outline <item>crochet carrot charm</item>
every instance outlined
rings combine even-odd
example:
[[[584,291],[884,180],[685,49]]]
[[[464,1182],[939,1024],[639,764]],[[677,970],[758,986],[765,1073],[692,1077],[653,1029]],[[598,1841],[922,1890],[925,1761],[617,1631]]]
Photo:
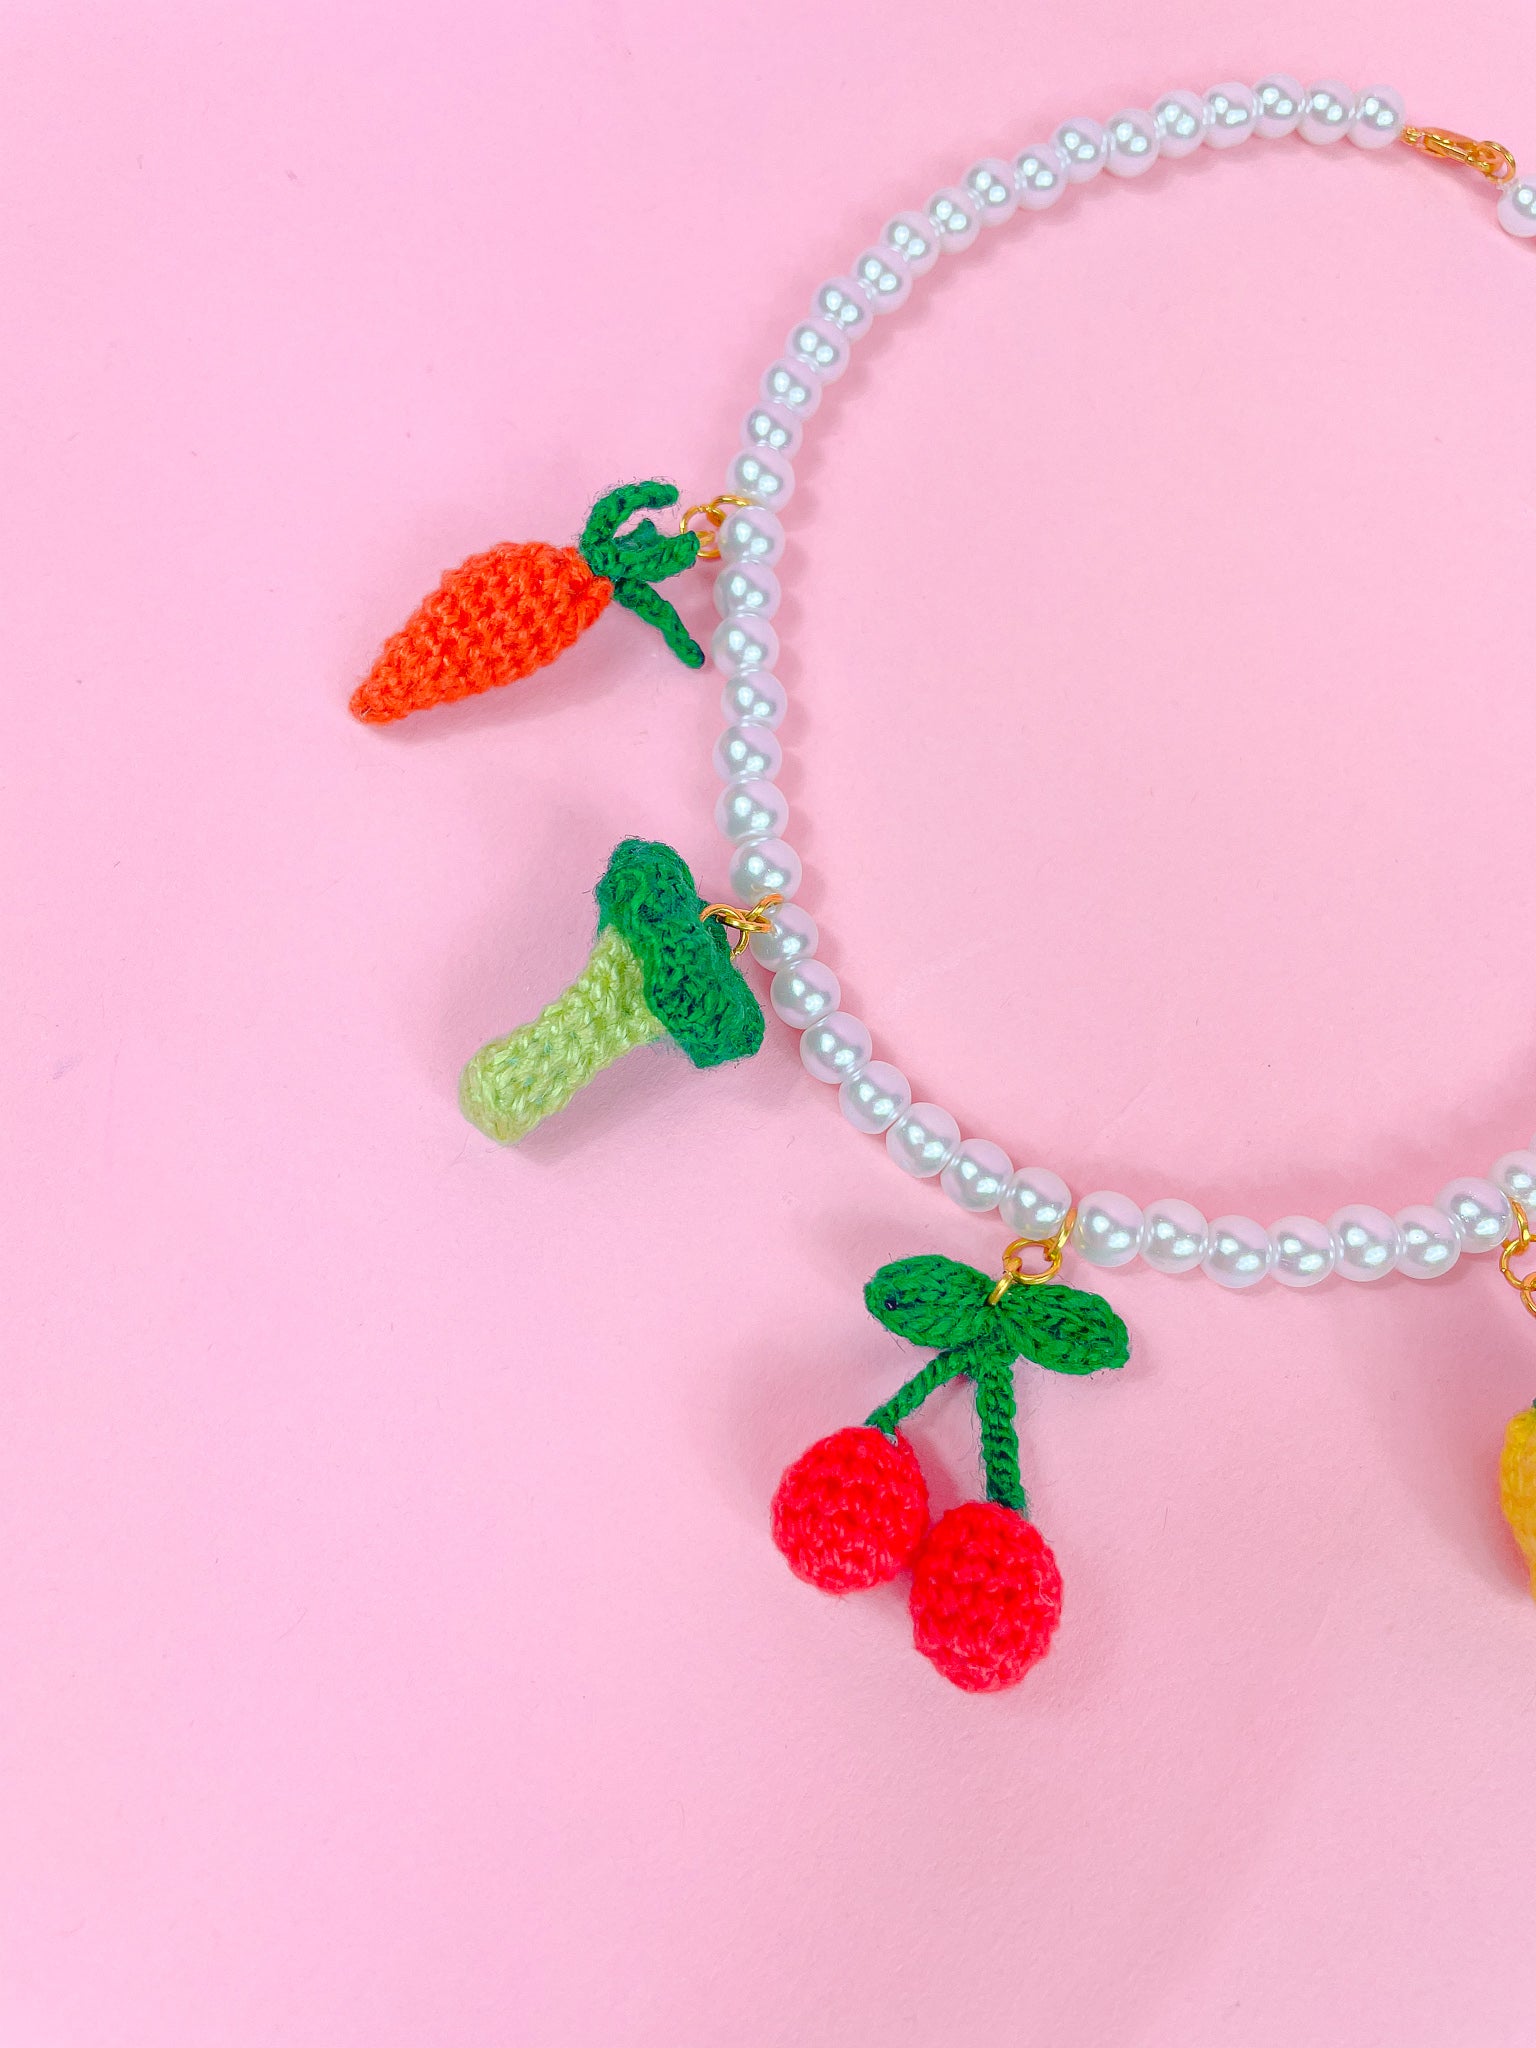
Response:
[[[1124,1323],[1102,1298],[1024,1275],[1006,1263],[1003,1282],[948,1258],[924,1254],[882,1267],[865,1289],[866,1307],[888,1328],[917,1344],[938,1347],[937,1355],[859,1427],[844,1429],[812,1446],[782,1477],[772,1508],[773,1537],[796,1575],[827,1592],[841,1593],[873,1586],[912,1568],[910,1603],[915,1645],[951,1683],[967,1691],[997,1691],[1017,1683],[1048,1648],[1060,1615],[1062,1583],[1053,1554],[1030,1520],[1019,1468],[1013,1366],[1022,1357],[1054,1371],[1081,1375],[1126,1364],[1130,1344]],[[918,1462],[898,1425],[939,1387],[961,1375],[973,1382],[987,1498],[958,1505],[929,1527],[926,1487]]]
[[[704,654],[656,583],[693,565],[698,556],[700,539],[693,531],[665,536],[649,518],[621,532],[635,513],[672,506],[679,497],[675,485],[648,480],[610,491],[593,506],[577,546],[542,543],[502,543],[452,569],[401,630],[386,643],[367,678],[350,699],[353,715],[370,724],[394,721],[420,709],[470,696],[522,678],[556,658],[615,601],[658,629],[673,652],[687,667],[702,667]]]
[[[617,846],[596,889],[599,931],[584,972],[537,1019],[478,1051],[462,1072],[459,1097],[465,1117],[494,1139],[513,1144],[568,1101],[595,1074],[632,1048],[669,1036],[699,1069],[754,1055],[762,1043],[765,1016],[746,981],[732,964],[732,946],[716,916],[722,906],[706,906],[683,859],[665,844],[631,839]],[[752,929],[754,913],[728,912],[739,929]]]

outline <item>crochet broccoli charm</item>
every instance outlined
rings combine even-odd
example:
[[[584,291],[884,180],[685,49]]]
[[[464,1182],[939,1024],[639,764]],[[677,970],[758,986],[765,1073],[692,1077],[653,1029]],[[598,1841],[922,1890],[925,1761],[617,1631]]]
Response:
[[[470,696],[520,679],[554,660],[615,601],[658,629],[675,655],[689,667],[700,668],[706,657],[656,583],[694,565],[701,542],[694,531],[664,536],[649,518],[621,533],[620,528],[639,511],[666,508],[678,500],[676,486],[653,480],[617,488],[596,501],[577,546],[505,542],[453,569],[384,648],[350,702],[355,717],[370,723],[392,722],[420,709]]]
[[[1046,1652],[1059,1619],[1062,1585],[1053,1554],[1030,1520],[1020,1476],[1013,1367],[1021,1357],[1053,1371],[1079,1375],[1124,1366],[1130,1353],[1126,1326],[1102,1298],[1055,1284],[996,1282],[974,1268],[937,1255],[922,1255],[883,1266],[865,1289],[865,1305],[881,1323],[915,1344],[938,1347],[936,1356],[859,1427],[847,1428],[816,1443],[784,1473],[772,1506],[773,1539],[798,1577],[834,1594],[868,1588],[912,1567],[910,1604],[916,1648],[953,1684],[976,1693],[1011,1687]],[[917,1460],[898,1425],[940,1386],[963,1375],[974,1385],[987,1497],[952,1508],[930,1527],[926,1487]]]
[[[732,948],[723,925],[710,916],[722,906],[706,906],[682,857],[663,843],[631,839],[617,846],[595,891],[599,915],[598,934],[583,973],[532,1022],[483,1047],[463,1070],[459,1093],[464,1115],[501,1143],[514,1143],[570,1100],[595,1074],[635,1047],[669,1036],[699,1069],[750,1056],[760,1048],[764,1033],[763,1011],[744,978],[732,964]]]

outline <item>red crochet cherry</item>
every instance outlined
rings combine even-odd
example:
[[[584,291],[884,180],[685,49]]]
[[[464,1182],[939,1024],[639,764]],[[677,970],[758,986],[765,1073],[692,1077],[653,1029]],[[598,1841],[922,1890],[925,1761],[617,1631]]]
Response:
[[[782,1476],[772,1507],[772,1537],[797,1577],[833,1594],[868,1588],[894,1577],[912,1558],[928,1524],[926,1484],[910,1444],[897,1432],[893,1440],[877,1429],[865,1426],[844,1428],[812,1445]]]
[[[950,1510],[934,1525],[916,1556],[910,1602],[916,1648],[954,1685],[971,1692],[997,1691],[1017,1683],[1047,1649],[1060,1617],[1062,1582],[1053,1554],[1032,1523],[1016,1511],[996,1502],[970,1501]]]

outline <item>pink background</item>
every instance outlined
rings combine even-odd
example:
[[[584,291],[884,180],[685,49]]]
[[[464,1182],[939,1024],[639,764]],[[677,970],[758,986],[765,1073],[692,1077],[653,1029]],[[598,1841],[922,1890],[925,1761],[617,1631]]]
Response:
[[[675,839],[715,890],[715,693],[622,614],[528,687],[381,734],[346,718],[349,687],[441,568],[498,537],[569,537],[599,489],[659,469],[706,496],[761,368],[818,279],[977,154],[1034,140],[1062,117],[1273,67],[1399,84],[1415,112],[1536,150],[1536,22],[1508,7],[1461,33],[1438,0],[1076,5],[415,5],[11,5],[0,38],[4,468],[5,1398],[0,1427],[0,2037],[28,2048],[695,2048],[999,2042],[1086,2048],[1528,2045],[1536,1618],[1492,1490],[1503,1423],[1536,1392],[1536,1333],[1486,1260],[1441,1285],[1238,1298],[1131,1270],[1107,1283],[1137,1342],[1122,1376],[1022,1380],[1025,1473],[1069,1588],[1056,1650],[1015,1695],[956,1695],[911,1652],[899,1589],[835,1606],[792,1581],[766,1539],[766,1503],[783,1462],[890,1391],[908,1360],[859,1305],[876,1263],[927,1248],[990,1263],[1002,1242],[850,1135],[777,1028],[755,1065],[700,1078],[658,1053],[635,1056],[517,1154],[499,1153],[456,1115],[461,1059],[550,997],[583,958],[602,855],[626,831]],[[1093,1185],[1258,1213],[1423,1199],[1532,1132],[1532,251],[1501,237],[1474,181],[1409,159],[1283,144],[1167,170],[999,235],[875,337],[815,423],[794,515],[787,785],[830,958],[885,1048],[965,1123]],[[956,1390],[915,1431],[944,1501],[974,1486],[974,1418]]]

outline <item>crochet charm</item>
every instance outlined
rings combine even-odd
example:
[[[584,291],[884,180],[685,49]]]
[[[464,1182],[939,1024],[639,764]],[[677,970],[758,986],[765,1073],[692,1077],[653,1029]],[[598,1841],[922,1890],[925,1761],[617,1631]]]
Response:
[[[734,961],[726,930],[711,916],[682,857],[663,843],[631,839],[616,847],[595,890],[599,916],[597,937],[583,973],[532,1022],[483,1047],[462,1071],[459,1094],[463,1112],[481,1131],[503,1143],[515,1143],[574,1096],[593,1076],[635,1046],[670,1037],[700,1069],[756,1054],[764,1035],[763,1010]],[[747,913],[731,913],[746,924]]]
[[[938,1354],[859,1427],[846,1428],[814,1445],[784,1473],[772,1506],[772,1537],[798,1578],[837,1594],[875,1586],[911,1567],[910,1608],[915,1646],[950,1681],[967,1692],[990,1692],[1014,1686],[1047,1650],[1060,1617],[1062,1582],[1052,1552],[1031,1521],[1020,1475],[1013,1367],[1021,1357],[1052,1371],[1081,1375],[1125,1365],[1130,1353],[1126,1326],[1103,1299],[1006,1268],[1001,1284],[973,1267],[936,1255],[922,1255],[882,1266],[865,1289],[865,1306],[886,1328]],[[962,1375],[973,1383],[987,1499],[965,1502],[929,1525],[927,1489],[914,1452],[898,1426],[938,1388]]]
[[[1506,1432],[1500,1467],[1501,1509],[1531,1570],[1533,1596],[1536,1596],[1536,1406],[1524,1410],[1511,1421]]]
[[[351,696],[352,713],[366,723],[389,723],[420,709],[470,696],[525,677],[563,653],[615,601],[657,629],[672,651],[688,668],[702,667],[705,654],[655,584],[694,565],[701,543],[695,531],[665,536],[649,518],[620,531],[637,512],[668,507],[678,499],[676,486],[655,480],[615,488],[594,504],[576,547],[539,542],[503,544],[472,557],[444,576],[438,588],[385,644],[369,675]]]

